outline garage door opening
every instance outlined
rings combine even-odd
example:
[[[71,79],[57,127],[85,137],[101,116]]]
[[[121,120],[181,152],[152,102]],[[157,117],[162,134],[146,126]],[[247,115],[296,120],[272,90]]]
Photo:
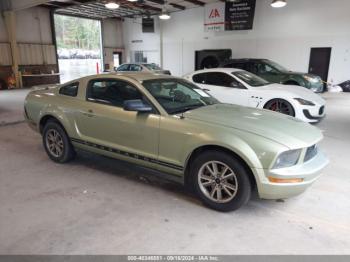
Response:
[[[102,63],[101,21],[97,20],[55,14],[54,19],[59,67],[61,75],[60,76],[60,82],[64,83],[77,78],[97,73],[97,68],[101,69]]]

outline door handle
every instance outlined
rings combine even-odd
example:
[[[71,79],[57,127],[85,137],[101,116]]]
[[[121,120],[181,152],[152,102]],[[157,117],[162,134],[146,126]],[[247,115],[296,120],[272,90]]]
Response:
[[[80,113],[88,117],[95,117],[96,116],[93,111],[94,110],[89,109],[86,113],[86,111],[80,111]]]

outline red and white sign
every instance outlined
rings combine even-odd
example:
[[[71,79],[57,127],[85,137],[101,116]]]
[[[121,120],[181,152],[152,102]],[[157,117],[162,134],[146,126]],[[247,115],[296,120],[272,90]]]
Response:
[[[217,3],[207,4],[205,6],[205,19],[204,23],[205,31],[224,31],[225,29],[225,3],[223,2],[215,2]]]

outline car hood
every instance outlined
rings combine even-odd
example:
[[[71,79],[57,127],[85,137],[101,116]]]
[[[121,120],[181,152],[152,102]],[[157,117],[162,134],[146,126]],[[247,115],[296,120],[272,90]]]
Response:
[[[220,126],[237,129],[245,132],[249,132],[266,138],[272,140],[289,148],[294,149],[308,147],[320,141],[323,137],[322,132],[317,128],[307,123],[301,121],[295,118],[271,111],[251,108],[227,104],[215,104],[217,105],[208,106],[189,111],[183,114],[185,118],[204,122]]]
[[[314,78],[318,78],[316,79],[321,80],[320,77],[314,74],[302,72],[288,71],[281,71],[281,73],[286,74],[292,76],[290,75],[297,76],[301,76],[299,77],[308,76]]]
[[[325,100],[319,95],[308,89],[304,87],[293,85],[272,84],[268,85],[257,88],[257,90],[272,91],[278,91],[287,92],[291,95],[295,97],[292,98],[301,98],[319,104],[325,104]]]

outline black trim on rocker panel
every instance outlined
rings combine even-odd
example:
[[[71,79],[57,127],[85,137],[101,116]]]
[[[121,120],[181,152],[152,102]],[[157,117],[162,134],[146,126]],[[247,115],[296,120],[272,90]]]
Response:
[[[128,152],[114,148],[109,147],[100,145],[86,141],[74,138],[70,138],[72,142],[73,142],[77,143],[96,148],[102,150],[118,154],[124,156],[144,161],[153,163],[181,171],[185,169],[181,166],[179,166],[174,164],[161,161],[157,160],[158,159],[151,158],[136,154]]]

